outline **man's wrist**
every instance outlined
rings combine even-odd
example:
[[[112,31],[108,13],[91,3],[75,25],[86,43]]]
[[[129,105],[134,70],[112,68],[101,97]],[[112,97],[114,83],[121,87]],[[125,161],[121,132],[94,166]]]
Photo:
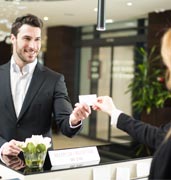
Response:
[[[71,128],[76,128],[82,125],[82,120],[78,121],[77,122],[73,124],[74,119],[73,121],[72,119],[72,115],[70,115],[69,124]]]

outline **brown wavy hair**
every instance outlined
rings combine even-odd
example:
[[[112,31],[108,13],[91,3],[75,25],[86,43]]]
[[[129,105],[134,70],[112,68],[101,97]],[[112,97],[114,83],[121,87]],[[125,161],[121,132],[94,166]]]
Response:
[[[35,27],[39,27],[41,30],[43,27],[43,23],[41,19],[36,16],[31,14],[29,14],[16,18],[15,22],[12,24],[11,33],[12,34],[15,36],[17,36],[19,30],[21,26],[25,24]]]
[[[171,90],[171,28],[169,28],[164,34],[162,38],[161,54],[163,59],[163,63],[164,63],[167,69],[166,68],[165,78],[166,88],[167,86],[168,90]]]
[[[164,34],[162,38],[161,50],[161,54],[162,56],[163,62],[165,65],[167,69],[166,68],[165,79],[166,86],[168,90],[171,90],[171,28],[169,28]],[[171,128],[170,128],[166,135],[165,140],[167,140],[171,138]]]

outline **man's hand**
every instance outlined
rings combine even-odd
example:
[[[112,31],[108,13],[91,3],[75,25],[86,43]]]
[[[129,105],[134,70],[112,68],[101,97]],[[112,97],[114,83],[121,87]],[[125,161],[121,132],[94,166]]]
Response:
[[[77,103],[76,102],[75,107],[71,115],[70,116],[70,121],[72,126],[75,126],[79,124],[80,122],[81,121],[85,119],[90,115],[91,111],[90,107],[86,104],[84,103],[80,104],[82,103]]]
[[[20,147],[19,149],[19,145],[21,142],[20,141],[12,140],[10,141],[5,143],[2,147],[2,149],[1,154],[4,155],[17,156],[21,151]]]
[[[5,164],[9,167],[15,170],[18,170],[26,166],[25,165],[25,164],[23,160],[22,160],[17,156],[12,156],[2,155],[2,159]]]

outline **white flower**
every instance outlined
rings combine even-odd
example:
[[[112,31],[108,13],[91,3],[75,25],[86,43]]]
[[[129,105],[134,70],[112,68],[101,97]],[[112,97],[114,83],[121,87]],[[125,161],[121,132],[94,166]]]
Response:
[[[51,138],[47,137],[43,137],[42,135],[32,135],[32,137],[30,138],[26,138],[25,142],[23,142],[19,145],[23,148],[27,147],[28,143],[33,143],[35,147],[39,144],[44,144],[46,147],[47,150],[50,146],[51,148]]]

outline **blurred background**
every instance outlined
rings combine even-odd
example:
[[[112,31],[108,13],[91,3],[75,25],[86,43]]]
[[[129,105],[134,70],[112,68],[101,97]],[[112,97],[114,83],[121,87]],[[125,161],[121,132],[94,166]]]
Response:
[[[0,65],[10,60],[11,53],[10,32],[11,25],[15,18],[21,15],[29,13],[35,14],[43,20],[44,24],[42,39],[42,48],[38,58],[41,63],[56,71],[64,74],[69,93],[73,106],[78,100],[78,94],[85,94],[110,95],[114,100],[116,106],[125,112],[139,119],[158,126],[169,121],[170,104],[165,105],[162,109],[162,112],[158,112],[149,117],[142,118],[142,113],[136,112],[132,104],[132,91],[127,92],[128,86],[134,77],[137,65],[143,61],[143,57],[138,56],[136,49],[141,47],[148,51],[154,46],[156,46],[156,54],[160,54],[160,46],[161,38],[166,29],[171,26],[171,5],[170,0],[106,0],[104,10],[105,30],[97,31],[98,0],[0,0]],[[123,155],[133,144],[134,140],[125,133],[115,129],[110,126],[110,119],[106,114],[93,112],[92,114],[84,124],[84,127],[78,138],[85,138],[85,144],[83,140],[59,139],[57,138],[64,138],[54,126],[54,132],[59,134],[55,138],[56,148],[64,148],[74,146],[79,146],[97,144],[116,143],[124,152],[120,151]],[[164,70],[164,68],[160,59],[157,64]],[[68,142],[77,142],[73,146]]]

